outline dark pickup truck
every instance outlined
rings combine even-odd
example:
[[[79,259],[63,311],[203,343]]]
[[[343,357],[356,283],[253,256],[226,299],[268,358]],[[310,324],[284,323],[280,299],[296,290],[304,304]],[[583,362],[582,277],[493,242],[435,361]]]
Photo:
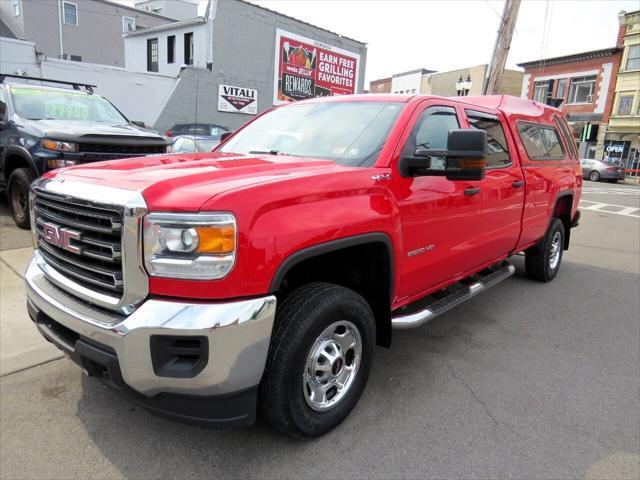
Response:
[[[167,152],[167,142],[160,136],[130,121],[105,98],[93,93],[91,86],[86,86],[82,91],[76,83],[73,89],[10,82],[8,78],[1,78],[0,88],[0,187],[8,190],[10,210],[17,225],[22,228],[29,229],[30,221],[28,203],[29,186],[33,180],[47,171],[56,168],[104,160],[163,153]]]

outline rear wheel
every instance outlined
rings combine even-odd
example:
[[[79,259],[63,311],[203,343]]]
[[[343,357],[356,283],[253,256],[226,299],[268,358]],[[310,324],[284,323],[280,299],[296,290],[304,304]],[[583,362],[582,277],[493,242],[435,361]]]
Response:
[[[543,282],[549,282],[555,277],[560,267],[564,246],[565,229],[562,221],[558,219],[554,219],[544,239],[537,245],[528,249],[525,253],[525,263],[527,276],[532,279]]]
[[[598,182],[600,178],[600,174],[598,171],[594,170],[595,171],[590,172],[589,177],[590,180],[594,182]]]
[[[349,289],[328,283],[313,283],[302,287],[289,295],[278,309],[264,375],[260,387],[259,410],[262,418],[279,430],[295,437],[306,438],[318,437],[334,428],[347,417],[359,399],[368,379],[372,361],[375,342],[375,322],[369,305],[361,296]]]
[[[30,185],[36,177],[32,169],[28,168],[19,168],[14,170],[9,177],[8,186],[8,194],[10,209],[14,220],[17,226],[23,229],[30,229],[29,194]]]

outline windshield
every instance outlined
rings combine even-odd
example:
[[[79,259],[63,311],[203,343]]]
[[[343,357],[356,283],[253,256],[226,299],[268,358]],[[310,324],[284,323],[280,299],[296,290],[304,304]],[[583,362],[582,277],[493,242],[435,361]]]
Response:
[[[22,117],[31,120],[41,120],[45,119],[99,122],[114,124],[127,124],[127,120],[105,99],[98,95],[91,95],[76,91],[62,91],[32,88],[11,87],[11,92],[16,112]]]
[[[399,113],[404,105],[398,102],[328,102],[317,103],[295,104],[276,109],[260,117],[240,131],[221,148],[222,152],[246,154],[253,153],[263,153],[280,154],[325,159],[349,166],[373,166]]]

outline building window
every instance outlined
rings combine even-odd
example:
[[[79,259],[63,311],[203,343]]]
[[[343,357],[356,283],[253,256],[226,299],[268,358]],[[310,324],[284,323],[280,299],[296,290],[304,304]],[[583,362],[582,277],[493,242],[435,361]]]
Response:
[[[135,30],[135,18],[123,16],[122,18],[123,32],[124,33],[126,33],[131,32]]]
[[[175,62],[175,39],[176,39],[175,35],[172,35],[167,37],[167,63],[171,64]]]
[[[594,95],[593,94],[595,90],[596,76],[590,76],[588,77],[576,77],[571,79],[568,102],[566,102],[571,104],[575,103],[593,103],[594,99]]]
[[[67,2],[63,2],[63,15],[64,23],[68,25],[78,26],[78,21],[77,6],[75,3]]]
[[[534,82],[534,93],[533,100],[541,103],[545,103],[548,95],[548,81],[544,81],[540,82]]]
[[[567,79],[561,79],[559,80],[558,81],[558,85],[557,89],[556,98],[564,99],[565,98],[566,90]]]
[[[621,95],[619,100],[618,109],[618,115],[631,115],[634,97],[633,93],[632,95]]]
[[[12,0],[12,7],[14,16],[19,16],[20,14],[20,0]]]
[[[147,71],[154,72],[158,72],[158,38],[147,39]]]
[[[193,65],[194,44],[193,43],[193,33],[184,33],[184,64],[189,65]]]
[[[629,71],[630,70],[636,70],[640,69],[640,45],[633,45],[629,46],[627,54],[627,61],[625,70]]]

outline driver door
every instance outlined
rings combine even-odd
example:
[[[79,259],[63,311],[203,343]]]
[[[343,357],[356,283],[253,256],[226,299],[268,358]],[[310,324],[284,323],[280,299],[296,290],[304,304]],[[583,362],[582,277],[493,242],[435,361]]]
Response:
[[[398,171],[398,187],[403,245],[402,250],[402,271],[398,293],[398,301],[412,301],[438,288],[483,262],[475,250],[478,218],[481,211],[481,199],[478,181],[452,181],[443,176],[426,176],[402,177]],[[415,112],[410,121],[409,132],[402,149],[401,156],[411,155],[417,146],[433,149],[446,149],[449,130],[461,128],[460,114],[454,105],[442,100],[430,100]],[[444,168],[444,158],[432,157],[431,168]]]

